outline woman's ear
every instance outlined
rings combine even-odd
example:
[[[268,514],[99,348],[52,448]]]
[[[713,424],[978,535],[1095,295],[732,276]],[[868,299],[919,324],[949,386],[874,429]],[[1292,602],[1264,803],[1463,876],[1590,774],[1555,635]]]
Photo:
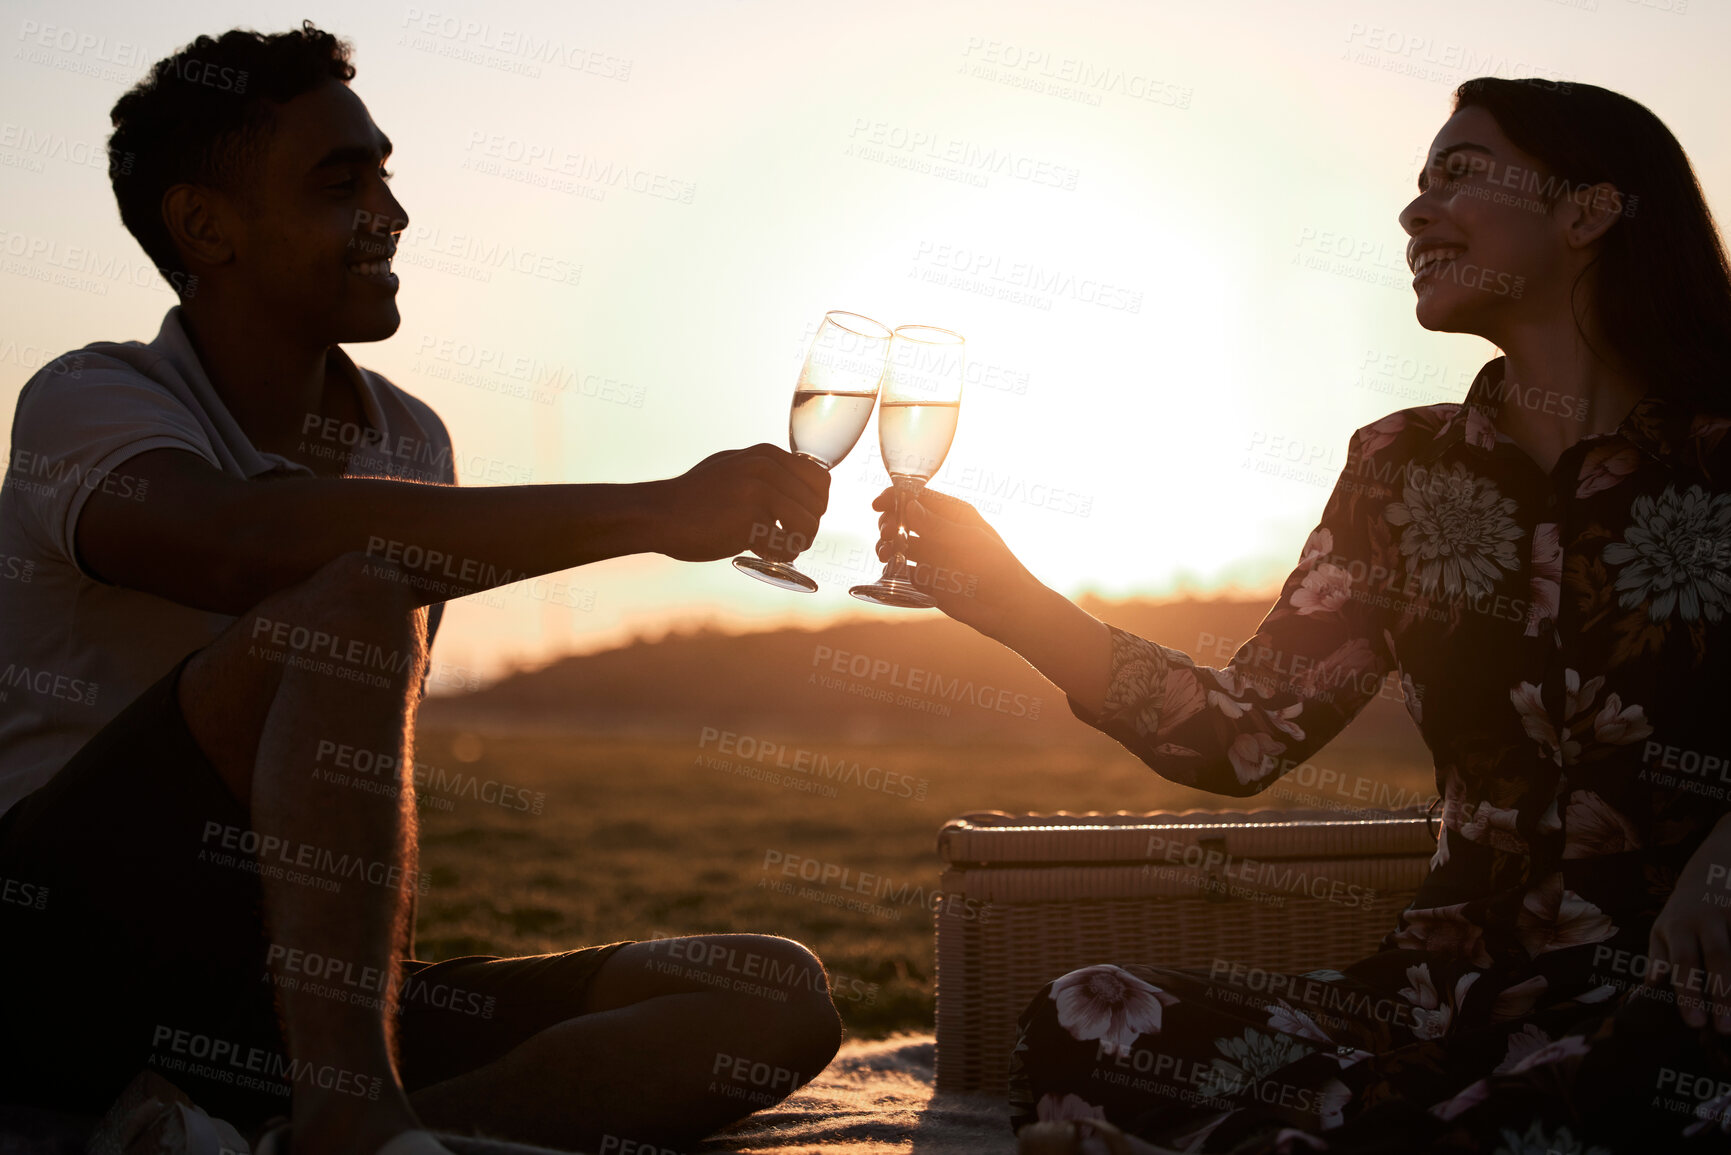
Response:
[[[1611,182],[1600,182],[1593,185],[1576,188],[1558,202],[1558,209],[1567,241],[1572,247],[1581,248],[1598,241],[1624,213],[1625,197]]]

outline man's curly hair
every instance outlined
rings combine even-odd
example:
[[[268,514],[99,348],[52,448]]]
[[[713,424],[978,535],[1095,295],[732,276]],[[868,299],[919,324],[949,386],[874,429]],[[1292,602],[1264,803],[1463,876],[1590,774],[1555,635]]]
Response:
[[[329,78],[348,83],[355,75],[349,43],[315,27],[309,19],[299,30],[270,35],[235,28],[214,39],[205,35],[154,65],[148,76],[120,98],[109,114],[114,130],[107,143],[110,178],[123,222],[162,273],[178,288],[186,274],[161,215],[162,196],[179,183],[201,184],[244,196],[251,173],[274,126],[275,108]]]

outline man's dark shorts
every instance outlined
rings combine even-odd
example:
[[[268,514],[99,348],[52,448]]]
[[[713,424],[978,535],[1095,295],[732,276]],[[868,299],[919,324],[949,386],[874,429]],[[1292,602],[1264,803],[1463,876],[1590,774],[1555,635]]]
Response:
[[[0,817],[0,1048],[0,1100],[98,1116],[147,1064],[213,1114],[245,1130],[288,1111],[292,1085],[334,1085],[367,1096],[377,1072],[346,1072],[290,1060],[278,1029],[255,856],[221,844],[252,825],[186,727],[176,693],[184,659],[86,744],[51,781]],[[580,1014],[593,975],[622,942],[578,951],[523,958],[477,956],[403,964],[398,1030],[403,1081],[412,1092],[490,1062],[547,1026]],[[300,957],[292,980],[346,1001],[379,998],[379,983],[349,966]]]

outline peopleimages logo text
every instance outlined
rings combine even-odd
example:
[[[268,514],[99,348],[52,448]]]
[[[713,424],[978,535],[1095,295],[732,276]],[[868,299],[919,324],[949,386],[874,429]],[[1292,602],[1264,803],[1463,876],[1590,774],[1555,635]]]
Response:
[[[823,667],[830,674],[850,676],[873,684],[884,678],[889,686],[948,702],[963,703],[1016,717],[1039,718],[1044,700],[1029,695],[956,677],[947,678],[938,672],[914,666],[904,667],[899,663],[834,648],[826,645],[814,647],[813,667]],[[808,682],[825,685],[833,679],[820,679],[819,673],[815,672],[808,677]]]

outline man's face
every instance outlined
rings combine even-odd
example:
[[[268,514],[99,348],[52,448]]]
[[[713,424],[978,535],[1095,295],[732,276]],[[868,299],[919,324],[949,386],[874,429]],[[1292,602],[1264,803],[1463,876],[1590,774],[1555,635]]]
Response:
[[[278,107],[266,149],[246,177],[251,189],[235,203],[235,263],[225,271],[231,290],[246,293],[283,325],[312,341],[329,344],[381,340],[393,334],[401,323],[395,299],[399,280],[389,269],[399,233],[407,224],[406,212],[388,188],[384,164],[392,146],[372,121],[362,101],[346,85],[332,79]]]

